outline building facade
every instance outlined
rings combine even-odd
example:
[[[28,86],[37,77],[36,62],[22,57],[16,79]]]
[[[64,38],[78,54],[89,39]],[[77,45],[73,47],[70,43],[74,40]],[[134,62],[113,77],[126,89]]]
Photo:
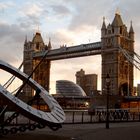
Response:
[[[119,47],[121,47],[125,49],[130,52],[130,53],[134,51],[134,33],[132,25],[132,21],[130,27],[129,31],[128,33],[126,25],[123,22],[120,14],[118,13],[116,13],[114,19],[112,23],[107,25],[106,27],[105,19],[104,17],[103,22],[101,30],[101,35],[102,51],[102,55],[101,53],[102,59],[102,94],[106,94],[106,77],[108,73],[110,77],[110,94],[113,95],[118,95],[127,96],[132,95],[133,91],[133,65],[127,60],[122,52],[120,52]],[[133,54],[130,55],[133,57]]]
[[[85,92],[87,95],[91,95],[92,94],[96,91],[97,91],[97,75],[95,74],[85,74],[85,72],[82,68],[80,71],[76,72],[76,76],[75,74],[76,78],[76,84],[78,84],[81,88],[82,86],[82,88]]]
[[[53,95],[54,97],[59,103],[63,109],[87,109],[88,107],[90,98],[87,96],[86,95],[86,94],[80,86],[71,81],[65,80],[60,80],[56,81],[56,94]]]
[[[80,86],[76,84],[71,81],[65,80],[60,80],[56,81],[56,94],[66,97],[67,96],[74,96],[72,97],[78,96],[82,96],[82,97],[86,96],[86,94]]]

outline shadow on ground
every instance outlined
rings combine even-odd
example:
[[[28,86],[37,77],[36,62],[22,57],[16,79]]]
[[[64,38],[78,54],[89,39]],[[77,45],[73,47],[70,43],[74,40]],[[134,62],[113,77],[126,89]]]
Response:
[[[41,134],[32,134],[27,133],[23,134],[19,134],[13,135],[4,136],[0,136],[0,140],[72,140],[68,137],[60,136],[49,135]]]

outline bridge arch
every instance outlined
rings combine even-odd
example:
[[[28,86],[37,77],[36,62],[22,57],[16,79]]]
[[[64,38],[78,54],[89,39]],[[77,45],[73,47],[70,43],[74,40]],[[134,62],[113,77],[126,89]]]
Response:
[[[126,82],[122,84],[120,84],[119,89],[119,95],[126,96],[130,95],[130,93],[131,93],[129,84]]]

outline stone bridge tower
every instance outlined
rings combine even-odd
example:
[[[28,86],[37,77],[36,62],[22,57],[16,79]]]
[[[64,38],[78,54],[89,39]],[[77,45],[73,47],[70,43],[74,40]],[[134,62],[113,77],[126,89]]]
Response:
[[[111,80],[110,87],[110,94],[115,95],[127,96],[132,95],[133,91],[133,65],[129,63],[129,62],[125,57],[119,50],[119,46],[128,50],[132,56],[133,57],[134,57],[132,53],[134,50],[134,33],[132,25],[132,22],[128,33],[126,25],[123,22],[120,14],[118,13],[116,13],[114,19],[112,23],[107,26],[106,26],[104,17],[103,22],[101,30],[101,35],[102,51],[101,56],[102,54],[102,90],[103,94],[106,94],[106,83],[105,79],[107,74],[109,74]]]
[[[27,41],[27,39],[25,40],[24,47],[24,51],[23,62],[24,60],[23,69],[24,67],[23,72],[26,73],[28,75],[30,75],[35,67],[36,67],[39,62],[40,62],[41,58],[34,59],[33,57],[33,53],[43,51],[50,50],[51,48],[51,44],[50,39],[48,45],[45,45],[42,38],[41,34],[38,32],[37,31],[32,40],[33,41]],[[51,63],[50,60],[44,60],[39,66],[33,75],[32,78],[45,88],[48,92],[49,91],[49,87],[50,71],[50,67]],[[23,90],[24,94],[22,98],[26,101],[27,100],[31,97],[33,96],[34,92],[30,87],[31,86],[26,85]]]

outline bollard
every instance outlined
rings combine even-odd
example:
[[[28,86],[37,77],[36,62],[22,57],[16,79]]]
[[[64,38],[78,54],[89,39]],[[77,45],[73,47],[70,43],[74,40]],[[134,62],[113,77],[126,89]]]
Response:
[[[90,123],[92,123],[92,119],[93,115],[91,113],[90,118]]]
[[[82,118],[81,122],[83,123],[84,113],[83,111],[82,113]]]
[[[73,110],[72,121],[73,125],[74,123],[75,112]]]

